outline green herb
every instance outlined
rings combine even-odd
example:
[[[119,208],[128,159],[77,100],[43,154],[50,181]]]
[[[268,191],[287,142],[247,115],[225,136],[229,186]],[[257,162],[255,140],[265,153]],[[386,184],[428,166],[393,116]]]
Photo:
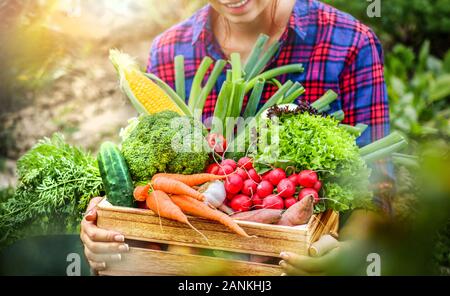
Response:
[[[76,231],[89,202],[91,197],[99,196],[103,188],[102,182],[95,158],[82,150],[66,143],[61,135],[55,134],[51,139],[47,138],[42,140],[19,160],[17,170],[19,182],[13,197],[0,204],[0,221],[1,245],[7,243],[28,233],[39,234],[54,232],[64,233]]]

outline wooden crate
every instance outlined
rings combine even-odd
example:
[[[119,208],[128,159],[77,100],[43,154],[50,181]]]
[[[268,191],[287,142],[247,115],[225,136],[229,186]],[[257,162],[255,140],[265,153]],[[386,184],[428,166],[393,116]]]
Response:
[[[246,254],[279,257],[280,252],[285,251],[307,254],[310,244],[318,240],[321,235],[330,233],[337,234],[339,215],[335,212],[329,211],[312,217],[309,223],[305,225],[295,227],[277,226],[241,221],[237,223],[253,238],[244,238],[233,233],[224,226],[215,222],[193,217],[189,218],[190,222],[208,238],[209,243],[196,232],[184,224],[159,217],[149,210],[115,207],[104,202],[99,205],[97,223],[99,227],[120,232],[129,240],[131,245],[129,253],[125,254],[120,262],[111,264],[100,274],[105,275],[203,275],[207,274],[222,275],[279,275],[283,272],[278,265],[257,263],[241,260],[233,260],[209,256],[204,256],[152,250],[144,247],[134,247],[132,241],[149,242],[191,247],[202,249],[217,250]]]

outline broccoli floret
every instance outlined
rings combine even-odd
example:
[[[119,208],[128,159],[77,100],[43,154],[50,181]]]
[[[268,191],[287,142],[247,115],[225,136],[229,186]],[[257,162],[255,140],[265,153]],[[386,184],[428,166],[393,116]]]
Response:
[[[205,168],[208,157],[208,151],[201,145],[204,145],[204,134],[202,125],[195,122],[194,119],[186,117],[180,117],[176,112],[166,111],[157,114],[141,116],[139,122],[122,144],[122,152],[128,164],[132,177],[135,182],[148,182],[155,173],[164,172],[190,174],[202,172]],[[181,122],[191,128],[184,129],[179,126]],[[199,140],[194,142],[194,138]]]

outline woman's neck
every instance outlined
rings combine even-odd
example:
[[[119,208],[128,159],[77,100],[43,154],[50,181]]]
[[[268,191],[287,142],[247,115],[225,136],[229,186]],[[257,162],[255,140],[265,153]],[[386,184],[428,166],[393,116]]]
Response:
[[[267,46],[279,40],[287,25],[295,4],[295,0],[278,0],[278,4],[276,7],[271,4],[252,22],[239,24],[230,22],[220,15],[214,18],[213,27],[214,33],[225,54],[228,55],[233,52],[239,52],[244,62],[246,60],[255,42],[261,33],[268,35],[270,39]]]

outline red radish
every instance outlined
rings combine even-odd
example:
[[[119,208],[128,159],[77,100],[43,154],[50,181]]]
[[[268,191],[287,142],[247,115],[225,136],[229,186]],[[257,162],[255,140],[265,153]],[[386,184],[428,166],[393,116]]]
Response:
[[[137,202],[139,210],[140,209],[148,209],[148,207],[145,201],[143,202]]]
[[[222,166],[227,165],[231,166],[234,169],[232,170],[236,170],[237,166],[236,162],[234,160],[230,159],[224,159],[221,163]]]
[[[314,198],[314,203],[316,204],[320,201],[318,193],[314,189],[310,188],[305,188],[301,190],[299,194],[299,201],[300,201],[307,196],[312,195]]]
[[[282,197],[287,198],[291,197],[295,194],[296,190],[296,186],[295,185],[291,180],[287,179],[284,179],[280,181],[277,187],[278,194]]]
[[[268,196],[273,193],[274,188],[272,184],[270,182],[266,181],[262,181],[257,187],[256,193],[260,196],[258,197],[264,198]]]
[[[249,211],[252,206],[252,202],[250,198],[250,197],[240,194],[233,198],[234,199],[230,202],[230,206],[234,211],[239,212],[244,212]]]
[[[242,168],[237,168],[235,172],[238,175],[244,180],[248,179],[249,176],[247,172]]]
[[[221,135],[219,135],[212,133],[214,134],[209,134],[206,139],[208,144],[215,152],[219,154],[223,154],[225,151],[227,147],[227,142],[225,138]]]
[[[228,165],[223,165],[225,166],[220,167],[218,171],[217,175],[229,175],[233,173],[234,171],[232,167]]]
[[[284,201],[280,196],[273,194],[272,194],[263,199],[263,208],[266,209],[284,209]]]
[[[212,163],[214,164],[209,165],[206,171],[206,173],[217,175],[219,171],[220,167],[217,163]]]
[[[249,178],[253,180],[253,181],[257,183],[261,182],[261,176],[257,173],[255,169],[250,169],[249,171],[248,169],[248,174]]]
[[[296,187],[298,184],[298,176],[297,174],[293,174],[289,176],[288,179],[292,182],[293,182]]]
[[[238,166],[247,170],[251,170],[253,167],[252,159],[248,157],[244,157],[238,160]]]
[[[288,209],[292,206],[297,203],[297,200],[293,197],[291,197],[284,200],[284,205],[286,209]]]
[[[278,168],[271,171],[268,177],[269,181],[275,186],[277,186],[281,180],[285,179],[286,178],[286,174],[284,170],[280,168]]]
[[[253,204],[256,209],[261,209],[263,204],[263,200],[258,194],[254,194],[251,198]]]
[[[309,170],[304,170],[298,174],[298,184],[303,187],[308,188],[313,188],[315,184],[318,180],[318,176],[316,172]]]
[[[262,180],[271,182],[269,180],[269,178],[271,171],[269,171],[265,173],[261,176]]]
[[[314,185],[313,189],[314,189],[318,192],[320,191],[322,187],[322,183],[319,181],[317,181]]]
[[[243,186],[242,190],[241,190],[243,194],[250,196],[254,195],[256,193],[257,185],[253,180],[249,179],[247,179],[246,181],[245,179]]]
[[[226,191],[235,194],[239,192],[240,192],[243,186],[243,181],[241,177],[237,175],[230,175],[225,182],[225,187]]]
[[[232,201],[231,200],[238,194],[227,192],[226,192],[226,200]]]

